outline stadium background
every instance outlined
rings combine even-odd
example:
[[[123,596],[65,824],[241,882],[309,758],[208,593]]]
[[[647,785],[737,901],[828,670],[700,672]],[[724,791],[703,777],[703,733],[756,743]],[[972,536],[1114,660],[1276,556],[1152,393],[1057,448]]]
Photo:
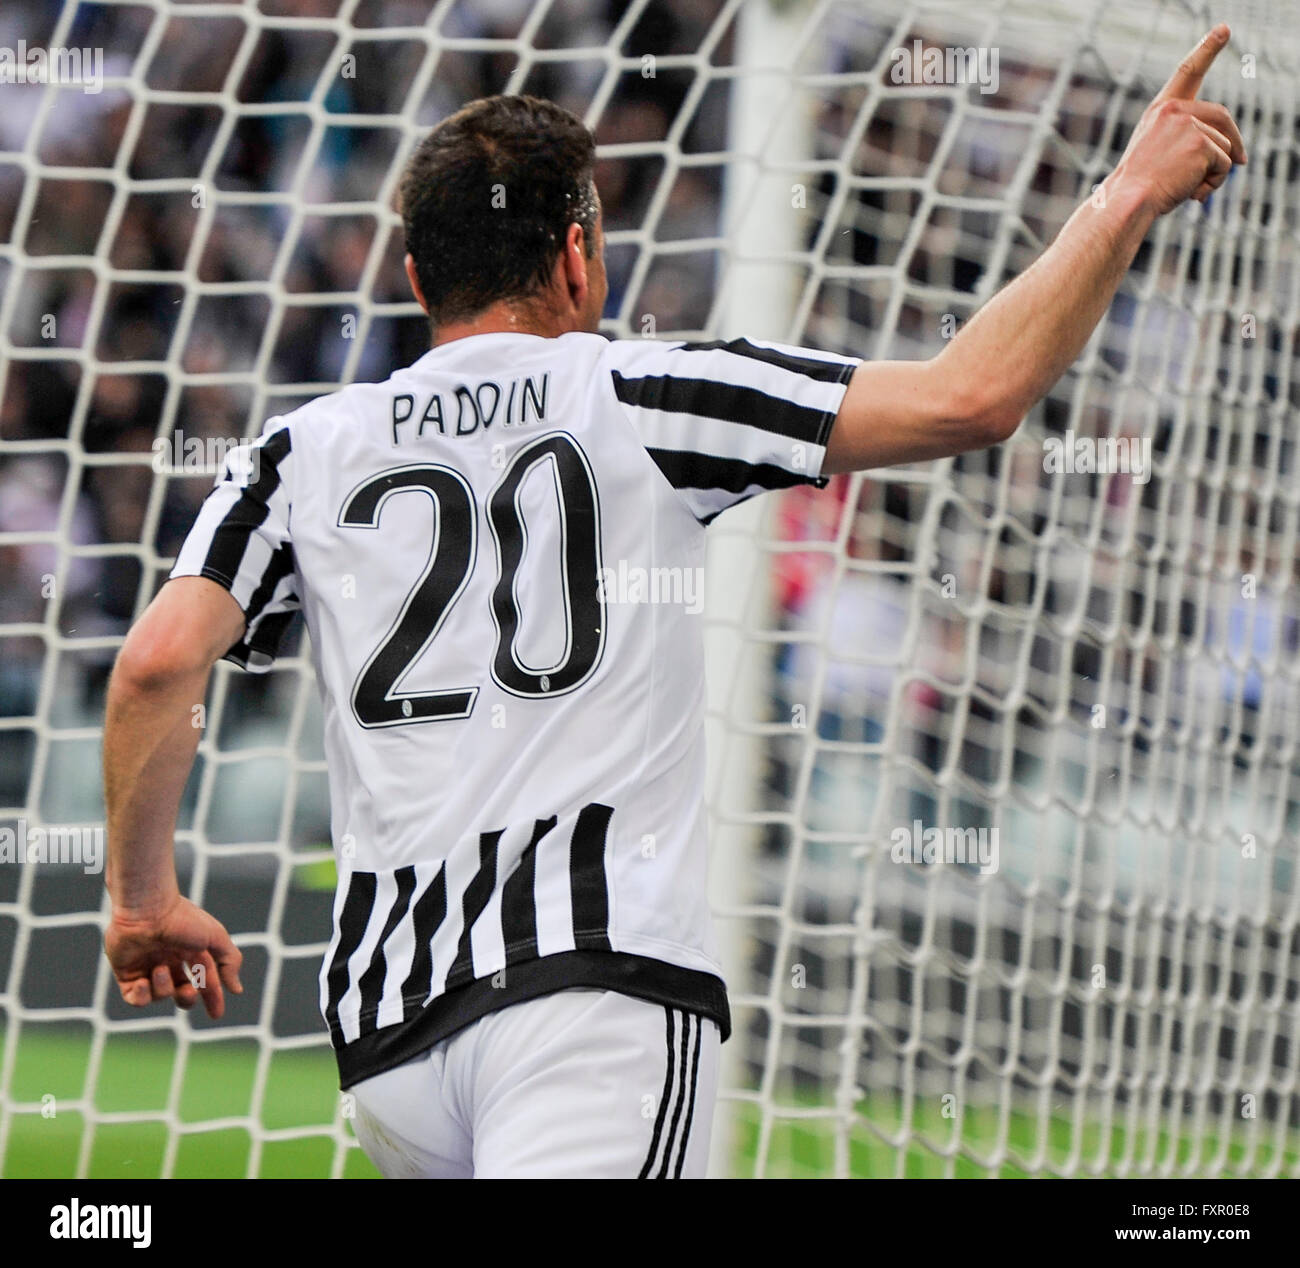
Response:
[[[161,578],[208,488],[211,474],[157,475],[148,459],[157,436],[236,437],[346,378],[379,379],[425,350],[428,331],[406,292],[401,233],[373,210],[409,140],[392,118],[407,110],[427,45],[365,35],[424,23],[436,6],[416,0],[365,0],[346,9],[356,74],[333,76],[323,110],[340,118],[312,146],[303,104],[338,53],[335,0],[264,0],[258,15],[321,20],[316,29],[263,27],[242,74],[229,76],[246,31],[243,18],[122,4],[79,4],[63,44],[104,48],[107,74],[134,76],[152,96],[140,123],[136,89],[62,93],[46,115],[41,87],[0,84],[0,286],[5,289],[0,469],[0,815],[74,824],[100,821],[97,736],[114,644]],[[762,986],[796,1020],[780,1038],[780,1086],[760,1092],[795,1107],[773,1126],[743,1106],[733,1167],[815,1175],[832,1165],[830,1137],[815,1114],[834,1075],[849,994],[856,837],[879,810],[882,744],[894,710],[892,819],[1003,826],[1003,872],[1040,892],[1063,888],[1099,847],[1074,831],[1082,801],[1109,850],[1111,890],[1137,902],[1192,875],[1166,840],[1156,868],[1140,860],[1141,823],[1123,821],[1133,784],[1084,796],[1088,722],[1100,702],[1131,724],[1101,765],[1141,767],[1198,707],[1223,715],[1216,794],[1239,808],[1270,736],[1286,741],[1269,797],[1285,833],[1295,831],[1294,678],[1265,675],[1298,648],[1291,518],[1274,478],[1290,469],[1264,434],[1235,454],[1251,485],[1227,518],[1197,489],[1196,544],[1216,563],[1207,600],[1160,594],[1172,672],[1155,640],[1125,644],[1118,673],[1102,674],[1112,627],[1141,628],[1148,577],[1125,572],[1124,543],[1086,537],[1086,525],[1166,514],[1161,482],[1102,477],[1062,501],[1040,471],[1041,439],[1080,421],[1121,433],[1131,424],[1105,392],[1118,380],[1184,381],[1189,343],[1205,337],[1195,250],[1139,260],[1137,276],[1184,288],[1176,301],[1135,285],[1114,306],[1092,360],[1088,402],[1070,375],[1031,419],[1031,442],[956,461],[936,526],[930,475],[914,471],[782,496],[772,514],[770,692],[752,706],[764,733],[758,851],[747,897],[767,913],[745,945],[753,981],[766,984],[804,966],[807,993]],[[220,1026],[153,1008],[143,1024],[106,990],[99,955],[100,878],[69,868],[0,868],[0,1017],[6,1046],[3,1175],[369,1174],[364,1158],[339,1144],[337,1086],[316,1010],[316,971],[329,920],[328,812],[312,688],[295,665],[262,677],[222,676],[214,724],[187,794],[178,849],[183,886],[200,874],[204,900],[245,949],[249,989]],[[1055,80],[1051,55],[1003,56],[1000,85],[949,139],[950,97],[883,93],[863,130],[853,122],[890,43],[945,36],[935,19],[902,26],[864,4],[825,5],[816,44],[803,246],[818,244],[820,278],[803,310],[800,338],[840,353],[917,357],[937,351],[943,314],[967,315],[983,287],[1024,267],[1115,155],[1151,84],[1117,82],[1104,61],[1078,68],[1017,208],[1023,231],[998,255],[1000,215],[1028,133],[992,118],[1034,119]],[[468,99],[511,87],[595,113],[610,274],[609,333],[715,334],[729,228],[725,161],[672,166],[662,151],[726,156],[735,121],[726,75],[695,97],[696,55],[725,70],[736,58],[735,6],[720,1],[482,0],[436,5],[442,50],[409,124],[427,127]],[[940,1088],[974,1009],[961,971],[908,958],[927,941],[964,957],[985,935],[1013,965],[1022,928],[1016,894],[987,894],[958,868],[947,878],[907,877],[882,898],[881,934],[902,950],[874,965],[868,994],[878,1022],[860,1046],[871,1131],[853,1132],[848,1168],[859,1174],[1020,1174],[1076,1159],[1247,1157],[1247,1170],[1295,1164],[1295,996],[1264,1066],[1283,1072],[1273,1153],[1202,1130],[1098,1126],[1098,1107],[971,1109],[956,1139],[938,1109],[902,1111],[895,1092],[911,1078]],[[1123,1079],[1083,1067],[1084,1006],[1063,990],[1008,1023],[1005,998],[989,1014],[1023,1033],[1029,1060],[1050,1049],[1065,1087],[1101,1082],[1122,1108]],[[1296,982],[1294,869],[1280,849],[1263,881],[1221,861],[1213,888],[1233,914],[1262,891],[1281,983]],[[906,617],[923,531],[936,545],[924,573],[979,590],[976,609],[926,604],[919,639]],[[1294,299],[1266,332],[1260,402],[1287,403]],[[49,41],[62,5],[9,0],[0,11],[0,45]],[[757,1088],[773,1060],[769,1014],[741,1008],[742,1080]],[[1005,755],[1019,784],[1058,793],[1035,830],[1007,819]],[[1055,960],[1109,963],[1120,933],[1053,933]],[[1058,787],[1047,768],[1053,718],[1079,767]],[[1272,550],[1259,599],[1240,603],[1231,579],[1253,569],[1262,546]],[[1196,5],[1161,5],[1178,37],[1195,29]],[[897,692],[905,638],[922,646],[921,669]],[[221,137],[205,219],[192,193]],[[611,90],[602,56],[557,53],[616,48],[625,60]],[[1034,538],[1047,520],[1079,530],[1044,547]],[[132,193],[110,218],[122,151]],[[1168,439],[1168,401],[1156,401],[1149,430]],[[922,997],[928,1006],[920,1053],[909,1038]],[[967,665],[972,624],[981,663],[974,689]],[[1031,708],[1006,704],[1018,672]],[[987,1039],[988,1083],[1005,1048]],[[1168,1048],[1181,1061],[1197,1041],[1190,1032]],[[1232,1025],[1212,1040],[1232,1063]],[[785,725],[811,699],[811,727]],[[1262,281],[1284,297],[1291,272]],[[1025,657],[1024,611],[1038,622]],[[287,874],[274,842],[301,860]],[[1053,627],[1081,609],[1083,630]],[[62,579],[53,608],[43,578]],[[1116,100],[1119,128],[1101,127]]]

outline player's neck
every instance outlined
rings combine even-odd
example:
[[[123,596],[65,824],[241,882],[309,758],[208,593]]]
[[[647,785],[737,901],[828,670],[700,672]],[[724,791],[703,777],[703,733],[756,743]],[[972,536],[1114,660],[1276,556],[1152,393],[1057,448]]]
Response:
[[[579,328],[559,314],[542,306],[505,302],[495,304],[470,318],[461,321],[445,322],[433,331],[432,346],[437,347],[455,340],[483,334],[500,333],[530,334],[548,338],[556,337]]]

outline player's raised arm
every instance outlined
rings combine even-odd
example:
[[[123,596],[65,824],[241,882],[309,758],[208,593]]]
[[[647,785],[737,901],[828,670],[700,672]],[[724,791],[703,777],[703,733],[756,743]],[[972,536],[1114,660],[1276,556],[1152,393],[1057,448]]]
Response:
[[[822,470],[828,474],[948,456],[1007,440],[1031,408],[1079,355],[1107,308],[1153,221],[1189,199],[1205,200],[1247,156],[1239,130],[1225,106],[1195,100],[1205,75],[1230,36],[1226,24],[1211,30],[1181,64],[1144,113],[1121,160],[1097,194],[1076,211],[1053,243],[1034,264],[985,305],[941,353],[927,362],[864,362],[855,373],[833,427]]]
[[[225,589],[203,577],[184,577],[169,582],[127,636],[110,682],[104,732],[104,767],[108,846],[107,882],[114,911],[106,936],[106,950],[124,1000],[138,1007],[165,997],[188,1009],[201,996],[210,1015],[220,1017],[224,1007],[222,984],[238,993],[240,955],[222,924],[179,894],[174,864],[173,836],[181,798],[202,730],[195,726],[194,706],[202,704],[212,666],[245,632],[244,612]],[[203,970],[197,987],[186,971],[186,966]]]

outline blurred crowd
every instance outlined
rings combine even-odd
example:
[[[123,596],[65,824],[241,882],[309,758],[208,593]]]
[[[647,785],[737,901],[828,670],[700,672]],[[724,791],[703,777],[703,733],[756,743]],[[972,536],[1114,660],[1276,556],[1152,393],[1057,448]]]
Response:
[[[8,302],[0,402],[0,535],[0,600],[0,718],[34,715],[50,658],[39,629],[54,603],[60,633],[104,643],[58,659],[55,692],[84,721],[96,719],[112,646],[163,574],[210,484],[211,472],[156,477],[147,457],[159,436],[235,438],[345,378],[379,379],[424,351],[428,332],[407,292],[400,227],[374,213],[390,200],[413,124],[428,127],[469,99],[509,88],[553,98],[595,121],[609,254],[611,331],[704,332],[713,320],[721,268],[729,94],[725,74],[695,97],[697,70],[670,59],[707,50],[711,65],[727,66],[737,41],[721,0],[650,0],[629,20],[626,0],[473,0],[447,9],[432,75],[422,37],[376,38],[427,21],[432,0],[361,0],[347,61],[329,26],[262,27],[244,59],[245,19],[173,10],[146,70],[138,61],[156,14],[144,5],[78,4],[64,44],[105,49],[104,69],[163,94],[143,109],[120,83],[95,94],[0,83],[0,240],[15,249],[0,262]],[[1118,476],[1062,481],[1042,471],[1042,436],[1079,431],[1153,436],[1168,449],[1188,351],[1207,326],[1157,293],[1115,304],[1086,400],[1066,378],[1014,446],[957,460],[949,485],[891,475],[783,500],[780,535],[811,546],[777,557],[778,619],[788,631],[817,630],[822,645],[787,643],[773,717],[802,700],[818,715],[817,744],[879,745],[893,707],[918,778],[898,813],[934,815],[933,778],[946,762],[991,791],[1001,777],[1005,735],[1026,704],[1079,721],[1099,702],[1153,729],[1207,650],[1225,702],[1257,709],[1263,679],[1230,659],[1261,647],[1296,650],[1288,561],[1269,560],[1265,604],[1162,594],[1154,619],[1142,603],[1151,578],[1112,529],[1126,523],[1144,544],[1162,533],[1169,487]],[[871,358],[931,356],[991,287],[1023,268],[1117,156],[1141,99],[1125,96],[1115,119],[1112,82],[1078,75],[1013,217],[998,208],[1033,136],[1056,69],[1045,60],[1003,58],[995,94],[882,92],[863,127],[860,114],[894,29],[858,5],[840,5],[804,66],[821,77],[803,90],[818,162],[806,209],[806,341]],[[1218,587],[1247,564],[1248,533],[1222,531],[1225,514],[1271,541],[1278,509],[1264,495],[1225,510],[1211,483],[1193,473],[1182,487],[1202,560],[1216,565]],[[36,0],[8,0],[0,10],[0,45],[48,41],[64,6]],[[1160,289],[1200,287],[1195,251],[1146,252],[1138,272],[1160,270]],[[30,743],[8,731],[0,801],[22,801]],[[337,0],[262,0],[264,17],[332,18]],[[1252,481],[1270,461],[1264,418],[1241,428]],[[774,755],[773,790],[788,796],[804,754],[803,741]],[[865,810],[830,780],[827,823],[861,823]],[[663,146],[720,159],[680,168],[666,191]],[[601,55],[617,33],[629,64],[610,85]],[[1164,637],[1180,686],[1150,635],[1116,638],[1115,625]],[[941,595],[916,615],[918,569]],[[1223,357],[1211,355],[1205,392],[1223,391]],[[847,779],[859,787],[866,754],[846,748]],[[1262,380],[1264,411],[1286,377],[1274,366]],[[1290,353],[1271,331],[1260,347],[1278,362]],[[113,167],[137,184],[115,204]],[[917,558],[922,532],[934,530],[935,557]],[[1156,387],[1144,394],[1114,389],[1128,377]],[[840,760],[833,748],[817,760],[822,776]],[[940,195],[913,229],[927,188]],[[57,543],[108,548],[72,556]],[[893,697],[903,669],[912,674],[899,703]]]
[[[1041,830],[1019,831],[1004,812],[1016,802],[1056,802],[1085,816],[1158,812],[1166,823],[1193,817],[1209,837],[1214,815],[1247,832],[1269,815],[1300,828],[1300,690],[1287,667],[1300,649],[1297,525],[1285,489],[1299,456],[1281,430],[1300,344],[1294,286],[1300,264],[1293,241],[1266,265],[1259,240],[1239,231],[1252,217],[1293,219],[1295,192],[1275,182],[1293,167],[1295,121],[1233,102],[1257,162],[1246,190],[1237,185],[1150,236],[1079,370],[1067,372],[1008,445],[958,457],[938,485],[929,465],[787,494],[777,519],[778,538],[810,547],[776,554],[778,617],[793,639],[782,646],[772,720],[786,722],[800,710],[816,724],[773,745],[770,779],[775,809],[806,788],[803,826],[828,843],[903,822],[1001,828],[1012,839],[1005,870],[1067,883],[1071,849],[1045,849]],[[819,286],[806,326],[808,342],[857,356],[931,357],[986,297],[1025,268],[1117,161],[1151,89],[1077,70],[1054,113],[1050,143],[1034,142],[1059,65],[1002,48],[997,91],[967,93],[962,111],[952,93],[884,93],[853,146],[872,69],[887,63],[894,30],[841,14],[825,70],[847,77],[820,90],[815,153],[826,161],[809,213],[808,246],[851,273]],[[1046,469],[1044,440],[1107,437],[1151,445],[1153,470],[1075,476]],[[1006,200],[1028,153],[1038,155],[1013,214],[980,201]],[[1250,338],[1242,338],[1242,312],[1267,314]],[[768,838],[780,858],[789,832],[777,821]],[[871,182],[845,196],[844,169]],[[1133,789],[1148,779],[1162,790],[1148,799]],[[916,32],[928,46],[944,42],[934,29]],[[845,876],[832,873],[826,892],[841,890]],[[923,187],[941,196],[926,210]]]

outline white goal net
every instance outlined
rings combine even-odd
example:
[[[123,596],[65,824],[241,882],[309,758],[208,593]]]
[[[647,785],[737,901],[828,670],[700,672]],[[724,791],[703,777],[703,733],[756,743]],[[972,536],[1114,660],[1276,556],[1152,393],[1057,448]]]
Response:
[[[1290,414],[1300,309],[1300,163],[1296,25],[1284,0],[888,2],[793,0],[299,0],[6,3],[0,11],[0,1175],[370,1175],[354,1143],[315,1002],[333,879],[318,707],[305,647],[258,680],[218,667],[176,845],[183,888],[227,924],[246,955],[245,990],[222,1021],[121,1005],[104,958],[99,740],[107,672],[127,627],[157,589],[227,447],[288,408],[354,379],[378,379],[423,352],[428,332],[405,286],[395,184],[413,140],[466,99],[504,90],[550,96],[582,114],[597,133],[611,275],[610,333],[666,337],[755,335],[871,357],[933,356],[983,300],[1028,264],[1115,163],[1143,105],[1198,36],[1222,17],[1235,31],[1205,90],[1236,113],[1251,159],[1213,199],[1160,221],[1090,347],[1006,445],[956,460],[879,471],[745,505],[711,528],[709,631],[713,882],[735,1015],[715,1133],[714,1171],[759,1176],[1275,1175],[1300,1173],[1300,604],[1295,587],[1300,488]]]

